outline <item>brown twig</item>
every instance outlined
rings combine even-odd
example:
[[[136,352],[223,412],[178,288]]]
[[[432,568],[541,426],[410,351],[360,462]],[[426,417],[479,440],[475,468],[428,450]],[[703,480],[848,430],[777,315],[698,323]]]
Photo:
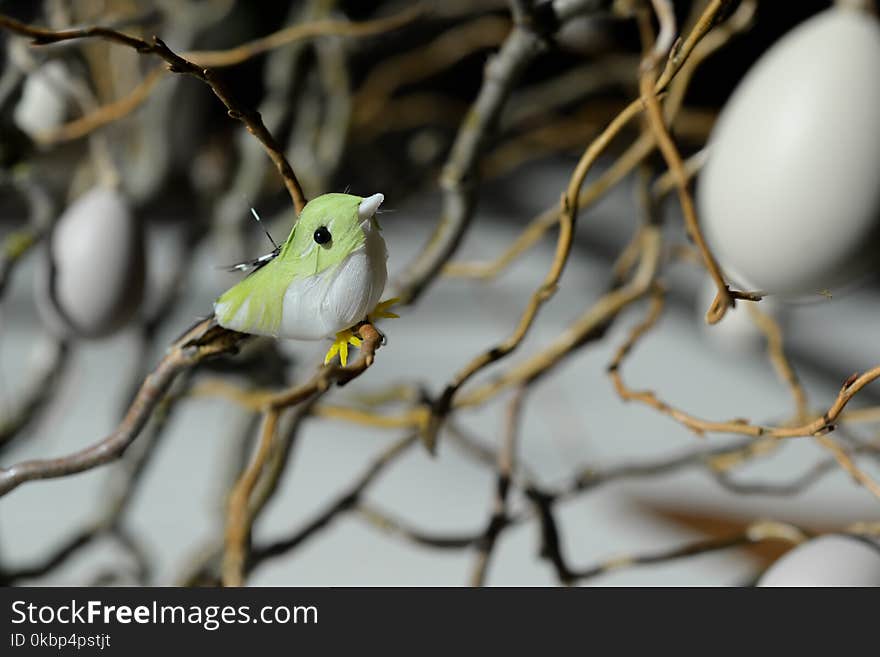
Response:
[[[223,560],[222,575],[224,584],[228,586],[240,586],[243,582],[251,529],[254,517],[250,503],[253,491],[274,446],[276,427],[281,413],[284,409],[317,397],[327,392],[333,384],[343,385],[360,375],[372,365],[376,352],[382,341],[382,335],[370,324],[362,324],[357,331],[363,341],[358,359],[346,368],[333,364],[325,366],[309,381],[289,390],[265,396],[260,403],[264,414],[260,440],[253,459],[235,485],[229,497],[225,552]]]
[[[452,406],[454,396],[463,385],[480,370],[508,355],[519,346],[531,327],[542,305],[552,297],[566,265],[573,241],[578,199],[583,182],[589,170],[613,138],[640,110],[639,104],[633,103],[612,121],[599,137],[594,140],[586,150],[574,171],[563,199],[559,235],[553,262],[542,283],[533,294],[515,329],[506,340],[478,355],[456,374],[447,386],[436,404],[426,438],[429,449],[433,448],[439,424]]]
[[[834,430],[834,424],[850,400],[863,388],[880,377],[880,366],[861,375],[852,377],[844,383],[836,399],[825,414],[813,420],[806,420],[789,425],[776,426],[754,425],[744,418],[721,422],[700,419],[661,400],[651,391],[635,391],[626,386],[620,372],[622,362],[639,338],[654,326],[660,316],[663,307],[664,293],[662,289],[655,288],[648,314],[644,320],[633,329],[627,339],[617,351],[608,369],[616,391],[626,401],[637,401],[653,408],[677,421],[699,435],[710,433],[725,433],[772,438],[822,437]],[[832,453],[844,469],[852,475],[855,481],[880,499],[880,486],[858,468],[844,450],[832,441],[820,441],[822,445]]]
[[[58,144],[76,140],[86,136],[104,126],[119,120],[130,114],[145,102],[167,70],[163,67],[157,67],[149,72],[129,93],[117,100],[103,105],[77,118],[48,131],[37,134],[36,141],[44,145]]]
[[[495,277],[540,239],[545,232],[557,224],[561,215],[561,204],[557,203],[534,218],[511,245],[497,258],[488,262],[450,262],[444,267],[443,274],[452,277],[478,278],[488,280]],[[651,136],[642,135],[591,184],[579,194],[577,205],[579,211],[587,209],[597,202],[611,189],[627,176],[650,154],[654,147]]]
[[[392,16],[364,22],[352,22],[344,20],[324,19],[288,26],[271,34],[227,50],[197,51],[184,52],[180,55],[199,66],[217,68],[234,66],[267,51],[300,41],[324,36],[365,37],[392,31],[412,22],[423,14],[423,8],[417,5]],[[101,106],[94,110],[53,130],[37,135],[37,141],[46,145],[71,141],[84,137],[99,128],[119,120],[134,111],[144,103],[165,73],[165,68],[156,68],[149,73],[127,94],[117,100]]]
[[[394,442],[377,457],[360,477],[340,496],[301,528],[289,536],[254,548],[247,559],[246,567],[249,572],[265,561],[286,553],[301,544],[334,519],[339,514],[358,508],[359,501],[371,484],[398,458],[407,452],[416,441],[416,435],[410,435]]]
[[[782,330],[778,323],[769,315],[763,312],[754,304],[750,304],[746,307],[755,325],[762,331],[766,339],[768,356],[778,375],[790,390],[795,404],[795,422],[806,422],[809,416],[809,405],[806,393],[793,366],[785,352]]]
[[[373,527],[390,536],[407,541],[419,546],[447,550],[468,548],[478,544],[482,537],[483,533],[439,534],[433,534],[410,526],[373,504],[362,502],[353,507],[359,516]]]
[[[487,16],[453,27],[431,41],[408,52],[388,58],[372,69],[356,93],[353,123],[357,126],[364,126],[374,122],[382,114],[396,90],[437,74],[474,52],[497,46],[510,30],[510,23],[507,19],[495,16]]]
[[[656,74],[658,67],[672,45],[672,37],[675,32],[675,17],[667,0],[652,0],[661,24],[661,36],[666,35],[663,41],[659,35],[653,48],[643,63],[640,81],[640,93],[645,106],[649,125],[659,148],[676,182],[678,194],[688,233],[702,256],[707,270],[715,283],[718,290],[717,295],[707,314],[707,321],[711,324],[718,322],[733,303],[735,298],[728,289],[718,264],[705,241],[699,226],[693,199],[688,188],[688,177],[682,158],[670,135],[664,119],[663,112],[655,92]],[[649,20],[644,12],[636,12],[643,26]]]
[[[622,284],[616,284],[551,343],[545,348],[486,383],[460,393],[454,405],[457,409],[481,404],[510,387],[535,381],[549,372],[574,350],[591,341],[599,339],[622,310],[648,293],[656,276],[660,260],[661,244],[661,235],[657,226],[645,226],[640,233],[641,255],[639,266],[629,280]]]
[[[326,36],[353,37],[364,37],[385,34],[410,24],[425,13],[425,9],[421,4],[417,3],[391,16],[360,22],[332,19],[324,19],[288,26],[268,35],[229,49],[206,51],[188,51],[184,56],[199,65],[216,68],[234,66],[266,52],[298,41]]]
[[[46,556],[29,565],[8,571],[0,571],[0,583],[7,585],[30,579],[46,576],[69,561],[72,557],[106,537],[116,538],[138,563],[138,584],[147,585],[150,568],[139,544],[123,527],[124,516],[143,478],[143,474],[156,452],[157,443],[164,435],[180,395],[167,394],[152,415],[152,420],[137,450],[129,450],[110,472],[106,488],[102,492],[95,519]],[[189,385],[193,370],[186,370],[175,385],[185,387]]]
[[[511,487],[515,466],[518,436],[526,388],[522,387],[515,391],[508,408],[503,447],[498,451],[497,472],[495,484],[495,494],[492,509],[484,531],[477,547],[477,557],[472,572],[470,582],[471,586],[483,586],[485,582],[489,561],[497,540],[508,521],[508,495]]]
[[[553,504],[571,499],[612,482],[634,478],[666,477],[684,468],[702,467],[721,486],[737,494],[787,496],[799,494],[836,468],[838,464],[834,458],[821,461],[787,482],[736,481],[730,478],[728,471],[736,465],[741,465],[760,454],[754,441],[745,441],[726,446],[709,448],[703,447],[669,458],[621,464],[600,469],[588,468],[579,473],[570,483],[550,489],[537,489],[527,481],[524,488],[534,503],[536,494],[551,513]],[[370,524],[394,537],[428,547],[443,549],[461,549],[481,545],[486,531],[469,534],[437,534],[414,528],[373,504],[362,502],[356,508]],[[452,435],[464,440],[467,451],[481,464],[494,469],[499,457],[481,446],[476,445],[473,438],[458,434],[458,429],[452,422],[447,428],[454,431]],[[499,533],[537,518],[540,524],[540,508],[536,507],[534,513],[517,513],[508,515]],[[856,451],[860,453],[875,453],[876,449],[861,445]],[[847,531],[868,531],[854,526]]]
[[[396,294],[407,304],[414,303],[439,272],[457,248],[471,222],[476,201],[475,181],[480,157],[519,76],[528,64],[546,48],[545,33],[534,24],[517,24],[510,32],[498,52],[487,64],[482,87],[460,127],[441,176],[440,184],[444,192],[442,216],[427,243],[415,260],[411,262],[396,285]],[[600,2],[593,0],[571,0],[563,3],[558,1],[553,3],[558,26],[576,16],[599,6]]]
[[[4,495],[23,483],[31,480],[61,477],[88,470],[117,459],[136,438],[178,374],[209,358],[232,353],[247,336],[220,328],[210,319],[199,323],[171,346],[168,352],[151,374],[146,378],[123,420],[111,434],[102,440],[82,450],[63,457],[26,461],[4,468],[0,468],[0,495]]]
[[[862,486],[878,499],[880,499],[880,484],[857,466],[847,450],[840,446],[831,436],[825,435],[820,435],[815,438],[823,448],[830,452],[842,469],[848,473],[856,484]]]
[[[237,101],[227,87],[211,69],[199,66],[175,53],[160,39],[154,36],[151,43],[105,27],[92,27],[72,30],[56,31],[30,26],[4,15],[0,15],[0,27],[32,39],[33,44],[42,45],[83,38],[98,38],[130,47],[143,54],[155,54],[167,62],[169,71],[193,76],[207,84],[226,108],[231,118],[241,121],[252,135],[258,139],[277,168],[298,214],[304,208],[306,200],[296,176],[285,156],[283,150],[266,128],[258,112],[246,108]]]

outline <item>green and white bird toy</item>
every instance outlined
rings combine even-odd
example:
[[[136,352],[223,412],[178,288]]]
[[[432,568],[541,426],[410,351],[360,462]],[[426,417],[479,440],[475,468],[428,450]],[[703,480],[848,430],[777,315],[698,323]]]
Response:
[[[249,272],[248,276],[220,296],[213,305],[218,324],[227,329],[258,335],[303,340],[334,339],[325,359],[325,364],[338,354],[342,365],[346,366],[349,344],[359,347],[362,342],[351,329],[363,321],[398,316],[386,311],[397,299],[379,303],[387,278],[387,248],[375,215],[384,198],[381,193],[364,198],[347,194],[333,193],[320,196],[306,204],[284,244],[258,259],[237,265],[233,269]]]

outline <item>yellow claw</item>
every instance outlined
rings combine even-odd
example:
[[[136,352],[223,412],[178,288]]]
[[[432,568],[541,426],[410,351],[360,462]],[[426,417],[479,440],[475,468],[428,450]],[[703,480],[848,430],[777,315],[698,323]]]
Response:
[[[340,363],[344,367],[347,365],[349,345],[360,348],[362,344],[362,340],[350,329],[346,329],[337,333],[334,341],[326,354],[324,361],[325,365],[331,362],[334,357],[339,356]],[[400,298],[394,298],[380,302],[368,316],[367,319],[370,323],[374,323],[377,319],[388,318],[399,318],[399,315],[388,311],[388,309],[399,302]]]
[[[400,298],[395,297],[379,303],[372,312],[368,315],[368,319],[372,324],[375,320],[383,318],[399,318],[399,315],[388,311],[389,308],[400,302]]]
[[[347,366],[349,344],[356,347],[362,346],[362,341],[350,328],[337,333],[334,341],[327,353],[324,360],[324,365],[328,364],[338,353],[340,362],[343,367]]]

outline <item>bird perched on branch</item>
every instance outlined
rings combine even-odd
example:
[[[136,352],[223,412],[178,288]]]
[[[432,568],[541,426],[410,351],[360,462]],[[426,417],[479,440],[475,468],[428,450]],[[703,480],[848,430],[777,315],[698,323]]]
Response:
[[[352,329],[362,321],[398,316],[386,310],[397,300],[379,302],[387,280],[387,249],[375,214],[384,199],[381,193],[364,198],[348,194],[332,193],[313,198],[304,208],[285,242],[272,252],[252,261],[237,265],[232,269],[248,271],[248,276],[220,296],[213,305],[217,322],[224,328],[257,335],[304,340],[332,339],[333,343],[325,358],[325,364],[338,354],[342,365],[346,366],[349,344],[358,347],[362,343]]]

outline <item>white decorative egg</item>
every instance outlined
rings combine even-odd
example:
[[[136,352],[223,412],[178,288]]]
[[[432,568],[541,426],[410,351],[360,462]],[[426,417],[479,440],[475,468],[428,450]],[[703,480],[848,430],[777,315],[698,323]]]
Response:
[[[748,306],[756,302],[738,301],[735,308],[729,309],[718,324],[710,325],[705,321],[706,308],[710,307],[717,293],[717,287],[712,279],[706,277],[699,290],[695,309],[700,330],[711,344],[718,349],[731,354],[764,353],[766,346],[766,336],[755,322]],[[764,314],[768,315],[778,323],[784,323],[784,313],[780,303],[772,297],[767,297],[757,303],[757,309]]]
[[[46,63],[26,77],[20,98],[13,111],[13,120],[18,127],[32,138],[43,132],[49,131],[57,127],[64,121],[67,109],[67,102],[64,90],[65,80],[69,77],[64,66],[60,61],[53,60]]]
[[[145,268],[143,227],[133,214],[125,197],[117,189],[97,186],[76,199],[59,218],[49,238],[44,255],[45,259],[36,281],[37,305],[44,320],[56,333],[88,338],[104,337],[121,328],[139,308],[143,296]]]
[[[808,541],[786,553],[765,572],[757,583],[761,587],[852,586],[880,586],[880,544],[871,539],[846,535],[826,535]]]
[[[781,38],[751,69],[726,104],[711,135],[708,160],[698,182],[697,199],[701,222],[708,242],[723,268],[741,274],[746,280],[733,283],[788,297],[811,295],[847,284],[877,266],[876,250],[880,234],[880,21],[872,14],[852,9],[832,8],[809,19]]]

